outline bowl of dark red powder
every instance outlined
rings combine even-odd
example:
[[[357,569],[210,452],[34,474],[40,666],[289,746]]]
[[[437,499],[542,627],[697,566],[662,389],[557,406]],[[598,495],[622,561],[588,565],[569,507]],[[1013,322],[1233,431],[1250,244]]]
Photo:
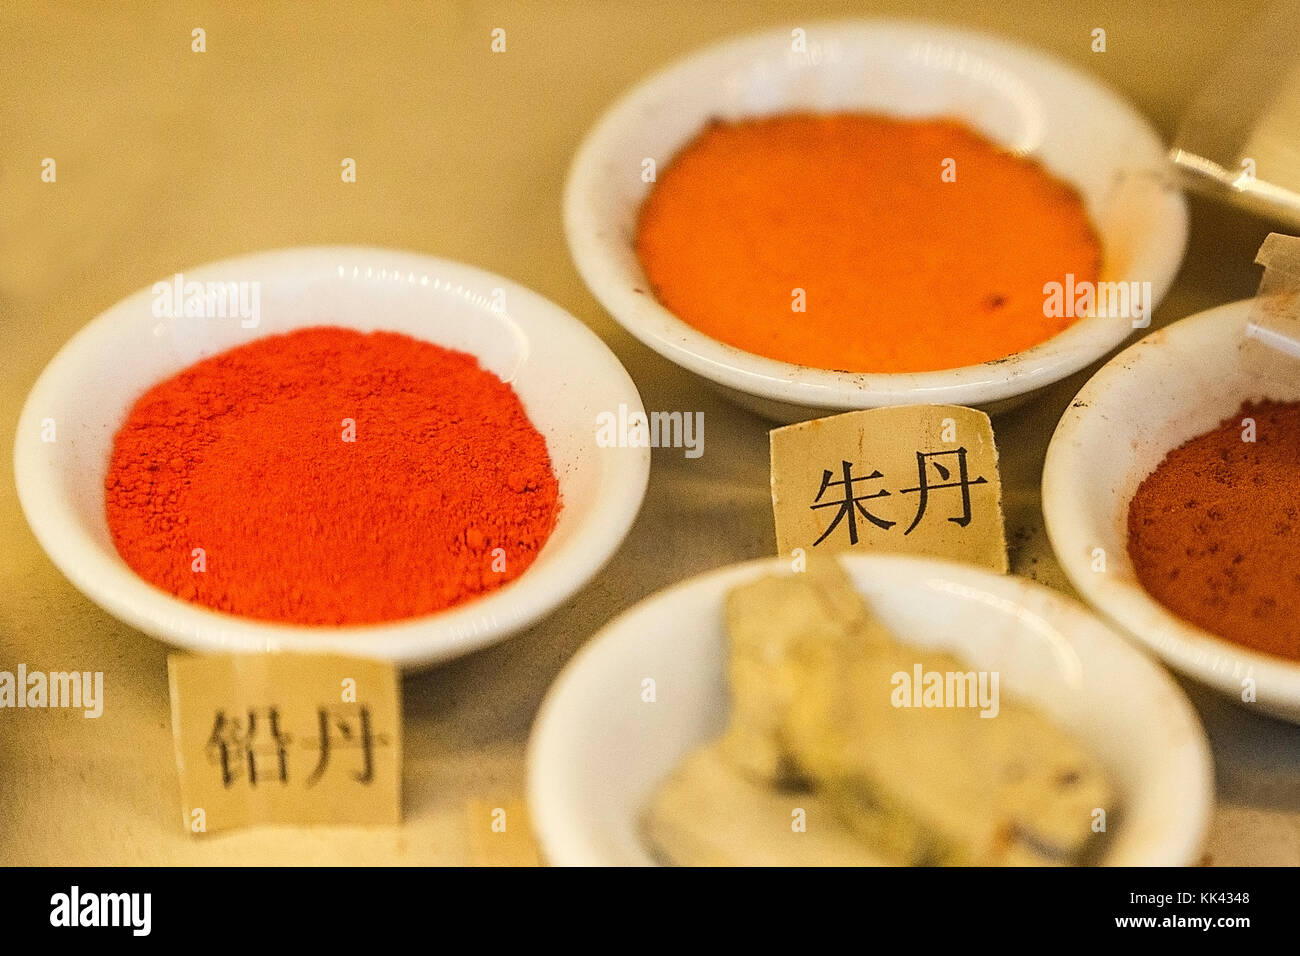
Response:
[[[319,248],[270,252],[191,269],[139,292],[92,321],[59,352],[33,388],[20,421],[14,457],[19,495],[30,525],[48,554],[78,588],[114,615],[163,640],[194,649],[330,651],[388,659],[410,667],[432,663],[489,644],[537,620],[584,585],[620,543],[638,511],[648,477],[649,449],[597,443],[598,416],[642,409],[635,387],[612,353],[580,321],[523,287],[475,268],[415,254],[364,248]]]
[[[1300,722],[1300,362],[1246,339],[1254,302],[1245,300],[1190,317],[1156,332],[1117,356],[1089,381],[1062,418],[1048,452],[1043,475],[1043,509],[1053,548],[1072,583],[1092,604],[1177,669],[1250,706]]]

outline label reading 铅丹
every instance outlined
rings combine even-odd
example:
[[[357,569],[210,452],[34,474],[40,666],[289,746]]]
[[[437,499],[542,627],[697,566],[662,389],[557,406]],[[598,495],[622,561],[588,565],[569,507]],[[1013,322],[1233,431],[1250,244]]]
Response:
[[[168,658],[174,741],[184,806],[184,825],[193,834],[263,823],[390,824],[400,822],[400,696],[397,676],[391,663],[329,655],[282,654],[172,655]]]

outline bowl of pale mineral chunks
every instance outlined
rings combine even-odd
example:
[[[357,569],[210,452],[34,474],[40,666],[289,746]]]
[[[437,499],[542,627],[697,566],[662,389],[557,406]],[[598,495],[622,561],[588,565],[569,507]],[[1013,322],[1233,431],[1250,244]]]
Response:
[[[1111,360],[1085,385],[1060,420],[1045,459],[1042,496],[1046,528],[1059,561],[1074,587],[1096,608],[1174,668],[1253,708],[1300,723],[1300,500],[1295,491],[1300,465],[1300,376],[1297,359],[1248,336],[1257,301],[1245,299],[1186,318],[1147,336]]]
[[[854,553],[792,574],[787,560],[772,558],[719,568],[654,595],[611,622],[569,662],[542,703],[529,743],[527,803],[545,859],[556,865],[1066,865],[1188,865],[1198,860],[1214,803],[1210,749],[1193,707],[1169,675],[1074,601],[1025,579],[930,559]]]
[[[615,319],[651,348],[766,416],[790,421],[847,409],[919,402],[952,402],[995,411],[1099,359],[1148,321],[1175,274],[1185,247],[1187,214],[1157,134],[1132,107],[1095,80],[1041,53],[981,34],[925,23],[858,21],[807,24],[725,42],[672,65],[628,92],[593,128],[575,157],[565,190],[565,228],[572,256],[587,285]]]
[[[47,554],[79,589],[111,614],[160,639],[191,649],[328,651],[387,659],[408,667],[430,664],[494,642],[540,618],[587,583],[623,540],[642,502],[649,469],[649,449],[597,441],[600,415],[642,409],[635,386],[612,353],[580,322],[526,288],[470,267],[417,254],[369,248],[323,247],[273,251],[212,264],[168,277],[113,306],[70,339],[39,378],[24,407],[15,444],[16,485],[28,521]]]

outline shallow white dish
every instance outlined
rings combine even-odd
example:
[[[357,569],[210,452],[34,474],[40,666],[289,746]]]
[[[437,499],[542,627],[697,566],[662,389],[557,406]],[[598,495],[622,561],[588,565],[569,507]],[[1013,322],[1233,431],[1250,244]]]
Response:
[[[777,420],[794,421],[850,409],[912,403],[954,403],[997,410],[1094,362],[1119,345],[1132,330],[1131,319],[1085,318],[1045,343],[1001,360],[946,371],[900,374],[865,374],[815,369],[757,356],[711,338],[671,314],[655,300],[633,247],[638,211],[652,185],[640,179],[644,157],[664,165],[713,118],[729,119],[794,111],[870,111],[911,117],[954,116],[1014,151],[1031,155],[1079,190],[1103,241],[1103,281],[1149,281],[1155,303],[1166,293],[1185,251],[1187,223],[1184,199],[1172,181],[1165,150],[1153,129],[1129,104],[1095,80],[1044,54],[990,36],[941,25],[892,21],[845,21],[805,24],[807,54],[794,54],[790,28],[720,43],[668,67],[631,90],[602,117],[577,152],[566,183],[564,227],[572,256],[587,286],[619,323],[653,350],[709,381],[742,405]]]
[[[1112,359],[1089,380],[1060,420],[1044,461],[1042,496],[1046,528],[1058,560],[1075,588],[1096,608],[1178,670],[1242,702],[1243,679],[1254,678],[1258,700],[1251,706],[1300,723],[1300,664],[1246,650],[1180,619],[1149,595],[1138,582],[1127,549],[1127,513],[1133,493],[1171,450],[1219,425],[1249,399],[1300,400],[1300,373],[1274,380],[1262,377],[1244,360],[1241,348],[1252,300],[1243,300],[1188,317],[1149,335]],[[1105,550],[1105,572],[1093,571],[1096,548]]]
[[[648,478],[649,449],[597,447],[596,416],[603,411],[643,410],[635,386],[614,355],[584,324],[523,286],[469,266],[408,252],[358,247],[319,247],[270,251],[185,270],[184,281],[260,282],[260,322],[246,329],[239,318],[176,320],[154,317],[152,286],[123,300],[85,326],[55,356],[32,389],[20,418],[15,445],[15,478],[22,508],[43,549],[76,587],[110,613],[153,636],[182,647],[211,651],[326,651],[386,659],[408,667],[431,664],[495,642],[540,618],[586,584],[621,543],[640,508]],[[562,506],[554,531],[531,567],[516,580],[477,600],[436,614],[386,624],[330,628],[290,626],[229,615],[178,599],[140,579],[118,556],[107,528],[103,484],[115,433],[135,400],[150,386],[203,358],[260,337],[314,324],[397,331],[478,356],[481,365],[511,384],[546,442],[560,486]],[[56,423],[56,442],[42,442],[42,422],[50,418]]]
[[[1122,806],[1105,864],[1180,865],[1195,862],[1213,809],[1211,753],[1197,716],[1177,685],[1162,670],[1073,601],[1029,581],[945,562],[895,556],[850,556],[843,563],[882,621],[919,646],[952,649],[977,669],[998,670],[1005,691],[1036,703],[1103,761],[1119,793]],[[527,797],[534,828],[548,863],[561,865],[646,865],[653,861],[639,833],[639,820],[657,787],[687,753],[723,730],[728,709],[722,606],[727,590],[760,574],[789,570],[784,558],[733,565],[692,579],[649,598],[611,623],[574,658],[552,687],[540,711],[529,743]],[[641,701],[642,680],[655,679],[657,703]]]

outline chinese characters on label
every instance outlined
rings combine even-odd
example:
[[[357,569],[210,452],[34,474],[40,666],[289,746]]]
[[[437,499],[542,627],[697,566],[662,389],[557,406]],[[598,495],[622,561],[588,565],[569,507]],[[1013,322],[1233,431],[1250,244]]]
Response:
[[[392,664],[330,655],[252,654],[244,655],[172,655],[169,659],[174,734],[187,829],[204,832],[263,823],[396,823],[400,821],[401,734],[399,684]]]
[[[857,411],[771,431],[772,491],[778,546],[784,556],[850,550],[914,553],[970,562],[1006,572],[1007,562],[996,451],[989,417],[978,411],[958,406],[908,406]]]
[[[291,776],[291,753],[307,759],[293,761],[293,773],[298,774],[308,769],[304,786],[315,787],[330,767],[331,757],[335,752],[352,758],[351,778],[362,785],[374,781],[374,747],[389,745],[388,735],[374,735],[369,707],[360,706],[353,715],[325,705],[317,709],[318,732],[315,736],[299,740],[284,731],[278,707],[250,708],[241,715],[230,715],[224,710],[217,711],[206,749],[209,761],[218,768],[222,785],[228,788],[242,782],[251,787],[272,783],[289,784]]]
[[[910,534],[926,514],[931,492],[946,489],[959,489],[961,503],[960,514],[946,519],[964,528],[972,522],[970,486],[988,483],[985,477],[969,478],[967,464],[967,448],[960,447],[949,451],[916,452],[918,483],[915,487],[900,489],[900,495],[918,494],[915,514],[903,534]],[[886,476],[874,469],[869,475],[852,477],[853,463],[843,459],[840,463],[842,479],[831,481],[834,472],[824,469],[816,499],[810,507],[814,510],[834,507],[838,509],[826,530],[813,544],[818,546],[847,518],[849,544],[856,545],[859,541],[857,522],[858,513],[884,531],[894,527],[897,521],[884,519],[868,510],[861,502],[891,496],[891,491],[882,489],[870,494],[854,495],[854,483],[882,479]],[[837,486],[843,489],[841,498],[822,501],[828,490]],[[947,456],[955,456],[956,465],[948,468],[938,460]],[[936,473],[940,483],[930,483],[931,469]],[[955,481],[949,481],[955,472],[958,476]]]

